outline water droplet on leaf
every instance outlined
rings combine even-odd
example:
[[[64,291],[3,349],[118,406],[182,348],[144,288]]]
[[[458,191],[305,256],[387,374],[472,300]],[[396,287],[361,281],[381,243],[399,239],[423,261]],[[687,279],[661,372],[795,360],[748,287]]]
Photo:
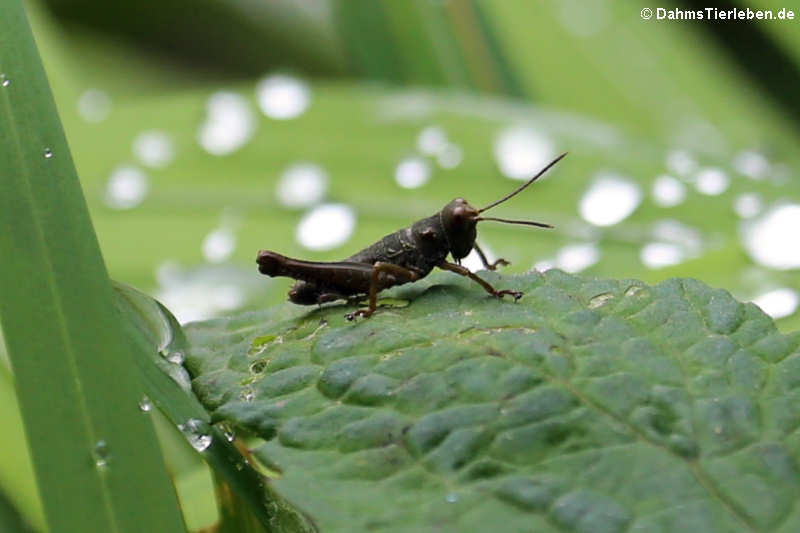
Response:
[[[149,412],[153,409],[153,405],[151,401],[147,396],[143,396],[138,405],[139,405],[140,410],[144,412]]]
[[[106,441],[101,439],[97,441],[92,451],[92,455],[94,462],[95,466],[99,468],[103,468],[107,467],[111,456],[110,451],[110,447]]]
[[[205,451],[211,444],[213,439],[212,438],[210,428],[208,424],[200,419],[192,418],[185,423],[178,426],[192,447],[199,452]]]

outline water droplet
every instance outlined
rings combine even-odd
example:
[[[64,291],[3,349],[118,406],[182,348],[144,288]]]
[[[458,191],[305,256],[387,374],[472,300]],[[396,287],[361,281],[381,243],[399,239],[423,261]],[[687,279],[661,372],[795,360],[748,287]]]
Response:
[[[795,246],[797,239],[796,232],[800,224],[800,204],[778,204],[758,218],[748,222],[741,227],[743,246],[754,261],[766,267],[782,270],[795,269],[800,268],[800,246]]]
[[[283,120],[296,118],[306,111],[310,104],[311,98],[311,91],[306,83],[296,78],[285,75],[271,75],[261,80],[257,85],[256,94],[259,106],[265,115],[274,119]]]
[[[441,153],[448,144],[448,140],[446,132],[441,127],[435,126],[428,126],[421,131],[417,138],[417,149],[422,153],[431,156],[435,156]]]
[[[674,174],[680,176],[685,177],[694,172],[697,166],[697,162],[695,160],[688,152],[681,150],[674,150],[667,153],[666,164],[668,169]]]
[[[775,319],[782,318],[791,315],[796,312],[800,303],[800,298],[797,291],[791,288],[779,288],[760,294],[751,301],[762,309],[765,313]]]
[[[202,245],[203,254],[206,260],[211,263],[219,263],[225,261],[231,257],[236,247],[236,238],[234,233],[231,229],[225,228],[218,228],[209,233],[204,239]]]
[[[255,374],[259,374],[263,373],[266,368],[267,364],[267,360],[259,360],[251,364],[249,368],[250,373]]]
[[[655,269],[676,265],[685,260],[687,254],[682,247],[676,244],[663,242],[654,242],[646,244],[641,250],[640,255],[641,262],[648,268]]]
[[[320,202],[326,196],[329,180],[327,172],[321,166],[311,163],[301,162],[289,166],[283,173],[277,186],[277,196],[280,203],[288,207],[309,207]]]
[[[644,291],[645,287],[644,287],[640,285],[632,285],[626,289],[625,294],[626,297],[631,297],[636,295]]]
[[[572,273],[580,272],[590,267],[598,262],[600,257],[600,251],[596,244],[592,243],[578,244],[568,245],[560,249],[557,253],[555,263],[557,267],[567,272]]]
[[[458,500],[458,495],[454,493],[448,493],[445,498],[445,500],[449,503],[456,503]]]
[[[651,193],[656,204],[662,207],[672,207],[678,205],[683,202],[686,196],[686,188],[683,183],[669,175],[660,175],[655,180],[652,186]]]
[[[696,176],[695,187],[702,194],[714,196],[722,194],[728,188],[730,180],[725,172],[718,168],[705,168],[698,172]]]
[[[210,429],[207,423],[199,419],[193,418],[188,420],[185,424],[180,424],[178,427],[182,432],[192,447],[199,452],[206,451],[213,441]]]
[[[45,148],[43,152],[44,157],[47,159],[49,159],[53,157],[53,153],[51,149],[49,148]]]
[[[107,442],[101,439],[97,441],[92,451],[92,456],[95,466],[99,468],[103,468],[107,467],[111,457],[110,448]]]
[[[356,221],[356,215],[352,208],[343,204],[324,204],[314,208],[303,216],[298,225],[296,232],[296,239],[304,247],[311,250],[327,250],[335,248],[345,243],[353,233]]]
[[[588,222],[597,226],[610,226],[620,222],[632,214],[640,203],[642,194],[638,185],[624,177],[609,173],[600,173],[580,199],[579,208],[581,216]]]
[[[11,85],[11,81],[4,72],[0,75],[0,85],[5,88]]]
[[[96,89],[88,89],[82,93],[78,100],[77,105],[79,114],[85,121],[93,123],[101,122],[107,118],[110,113],[111,107],[111,101],[108,95],[103,91]]]
[[[742,218],[751,218],[757,215],[762,210],[763,204],[760,194],[754,193],[743,193],[736,198],[734,202],[734,209],[738,216]]]
[[[252,390],[248,389],[242,392],[241,397],[244,401],[248,402],[252,402],[255,398],[255,394]]]
[[[228,442],[232,442],[236,439],[236,435],[233,429],[229,426],[228,426],[224,429],[223,433],[225,437]]]
[[[555,268],[555,259],[544,259],[535,263],[533,266],[534,269],[540,272],[544,272],[553,268]]]
[[[191,379],[186,369],[182,366],[173,364],[168,366],[167,372],[169,376],[180,388],[186,392],[191,392]]]
[[[141,411],[145,412],[149,412],[151,411],[153,407],[153,403],[152,402],[147,396],[143,396],[139,402],[139,407]]]
[[[554,150],[552,143],[549,139],[529,128],[516,127],[503,131],[498,137],[494,146],[495,158],[502,174],[510,178],[520,180],[527,180],[544,167],[553,158]]]
[[[129,166],[120,166],[113,170],[108,179],[104,200],[107,206],[116,209],[129,209],[137,206],[143,201],[147,194],[149,189],[149,184],[147,175],[137,167]]]
[[[212,95],[207,102],[207,118],[198,131],[198,142],[208,153],[219,156],[229,154],[240,148],[249,141],[255,130],[256,122],[249,103],[237,93],[222,91]]]
[[[143,165],[155,168],[162,168],[169,164],[174,158],[174,149],[172,139],[165,132],[157,130],[150,130],[139,133],[133,143],[133,153]]]
[[[430,178],[431,174],[431,170],[427,161],[420,157],[407,157],[398,164],[395,170],[395,180],[401,187],[410,189],[419,187],[425,184]]]
[[[185,359],[185,353],[179,349],[175,351],[167,352],[166,357],[165,355],[166,360],[173,364],[180,365],[184,363]]]
[[[588,308],[593,309],[603,306],[615,297],[613,293],[608,292],[599,294],[591,298],[588,303]]]
[[[463,160],[463,151],[459,145],[453,143],[449,143],[437,156],[437,162],[440,167],[446,169],[453,169],[460,165]]]
[[[770,168],[770,164],[764,155],[755,151],[748,150],[740,152],[734,159],[733,165],[737,172],[754,180],[760,180],[765,178],[769,172]]]

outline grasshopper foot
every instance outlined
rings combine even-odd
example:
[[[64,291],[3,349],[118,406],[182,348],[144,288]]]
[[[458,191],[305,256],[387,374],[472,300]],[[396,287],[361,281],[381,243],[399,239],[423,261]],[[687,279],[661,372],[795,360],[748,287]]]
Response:
[[[344,315],[348,321],[352,321],[359,316],[367,318],[373,314],[374,310],[369,308],[361,308],[349,313]]]
[[[501,298],[505,295],[509,295],[513,297],[515,302],[519,300],[523,295],[523,293],[519,291],[507,290],[501,290],[495,292],[494,296]]]
[[[486,268],[489,270],[493,271],[497,270],[498,265],[499,266],[507,266],[511,264],[510,262],[502,258],[501,258],[488,265],[487,263]]]

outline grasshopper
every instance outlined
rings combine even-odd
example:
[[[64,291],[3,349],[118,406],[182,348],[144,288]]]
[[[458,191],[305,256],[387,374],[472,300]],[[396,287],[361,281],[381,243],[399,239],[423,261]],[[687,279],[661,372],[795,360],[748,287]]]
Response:
[[[483,221],[494,221],[548,228],[553,226],[540,222],[484,217],[480,214],[506,201],[526,188],[564,157],[566,153],[560,155],[529,180],[511,193],[481,209],[476,209],[462,198],[453,199],[439,212],[391,234],[340,262],[316,262],[293,259],[269,250],[260,250],[257,257],[260,272],[271,277],[288,277],[298,281],[288,292],[290,302],[301,305],[313,305],[343,299],[356,303],[368,295],[369,305],[345,315],[349,321],[358,316],[368,317],[376,311],[377,293],[387,288],[416,281],[426,276],[436,267],[468,277],[478,283],[491,295],[500,298],[509,294],[516,302],[524,294],[510,290],[498,290],[459,263],[474,247],[486,269],[495,270],[498,265],[508,265],[507,261],[500,259],[490,264],[482,250],[476,245],[477,223]],[[454,259],[454,263],[446,261],[448,254]]]

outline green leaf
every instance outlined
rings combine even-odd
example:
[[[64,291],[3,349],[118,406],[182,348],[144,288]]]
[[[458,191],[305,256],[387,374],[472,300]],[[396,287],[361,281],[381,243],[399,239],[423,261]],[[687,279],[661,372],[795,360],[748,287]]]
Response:
[[[525,296],[516,304],[491,298],[472,282],[444,272],[389,292],[391,298],[408,300],[407,307],[383,307],[371,318],[352,323],[342,317],[351,308],[341,305],[312,309],[286,304],[266,310],[186,326],[189,349],[186,361],[196,393],[215,419],[226,420],[264,439],[255,455],[282,471],[273,484],[281,495],[301,506],[324,531],[623,531],[788,532],[800,529],[800,437],[800,336],[780,335],[771,319],[752,304],[740,304],[727,293],[690,279],[672,279],[652,287],[639,281],[582,279],[554,270],[517,276],[480,273],[497,287],[524,290]]]
[[[0,317],[15,381],[16,390],[47,523],[51,531],[111,532],[120,531],[184,531],[182,519],[151,423],[136,407],[142,384],[137,373],[129,371],[134,358],[114,309],[111,287],[49,86],[20,0],[0,3],[0,166],[3,170],[0,198]]]

